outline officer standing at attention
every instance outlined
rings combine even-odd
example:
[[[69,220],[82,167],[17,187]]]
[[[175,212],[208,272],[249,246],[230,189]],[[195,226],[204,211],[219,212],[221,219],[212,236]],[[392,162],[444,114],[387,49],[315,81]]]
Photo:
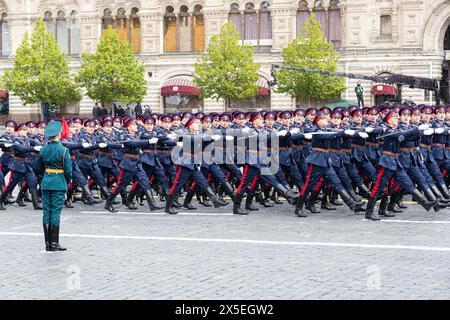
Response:
[[[65,194],[72,179],[72,163],[69,150],[61,145],[60,138],[62,127],[61,122],[55,121],[49,124],[45,129],[45,137],[49,139],[49,143],[41,149],[35,164],[35,169],[38,174],[43,174],[41,189],[42,191],[43,215],[43,225],[46,248],[46,251],[63,251],[67,249],[59,245],[60,215],[64,202]]]
[[[357,85],[355,88],[355,92],[357,97],[358,105],[359,108],[363,108],[364,106],[364,98],[363,93],[364,95],[364,90],[361,84],[361,81],[359,81],[358,80]]]

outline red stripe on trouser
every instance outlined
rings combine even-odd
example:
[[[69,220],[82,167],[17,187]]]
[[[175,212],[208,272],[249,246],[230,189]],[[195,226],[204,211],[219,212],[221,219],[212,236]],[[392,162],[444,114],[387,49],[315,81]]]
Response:
[[[10,175],[8,183],[5,187],[3,192],[6,192],[7,189],[11,183],[13,179],[13,175],[14,171],[11,170],[10,173]]]
[[[447,173],[447,171],[445,168],[442,172],[444,177],[446,177]],[[0,168],[1,170],[1,166]]]
[[[240,184],[237,190],[237,194],[240,194],[241,192],[241,190],[245,182],[248,172],[248,169],[249,167],[247,163],[244,168],[243,176]]]
[[[93,178],[92,180],[91,178],[88,183],[89,188],[90,187],[90,185],[91,187],[94,182]]]
[[[377,177],[377,180],[375,185],[372,191],[371,196],[373,198],[374,198],[379,187],[380,182],[382,177],[384,173],[384,167],[381,167]]]
[[[301,191],[300,195],[303,196],[304,196],[304,195],[309,184],[310,177],[312,173],[313,167],[312,163],[311,165],[310,163],[308,172],[305,182],[305,184],[302,190]]]
[[[210,172],[207,176],[207,180],[208,184],[211,182],[212,176]]]
[[[181,166],[178,166],[178,168],[176,176],[173,184],[171,189],[170,190],[170,194],[174,194],[173,193],[175,190],[177,183],[179,179],[180,173],[181,175],[181,170],[182,170]]]
[[[333,187],[332,186],[330,182],[327,186],[327,190],[329,190]]]
[[[68,185],[68,189],[71,190],[72,190],[73,186],[73,183],[71,183]]]
[[[190,189],[192,192],[195,188],[196,184],[195,180],[194,182],[192,182]]]
[[[135,182],[132,187],[131,190],[134,190],[132,191],[136,190],[137,186],[138,186],[138,182]]]
[[[27,183],[25,182],[26,181],[22,182],[21,186],[24,188],[27,187]]]
[[[150,179],[150,184],[153,184],[154,180],[155,180],[155,176],[153,174]]]
[[[315,192],[318,192],[322,186],[324,179],[324,177],[321,177],[319,181],[314,189]],[[327,187],[330,186],[329,184]]]
[[[109,178],[109,182],[112,183],[115,179],[115,177],[114,176],[110,176]]]
[[[394,190],[394,192],[398,192],[400,188],[401,184],[400,186],[400,183],[398,183]]]
[[[120,184],[123,174],[123,169],[120,169],[120,171],[119,175],[118,180],[115,187],[112,192],[112,193],[116,193],[117,190]]]
[[[226,176],[226,180],[228,180],[230,178],[231,174],[229,171]]]
[[[0,170],[2,170],[2,164],[0,162]]]
[[[258,175],[255,175],[255,176],[250,187],[250,190],[253,191],[256,185],[258,179]]]

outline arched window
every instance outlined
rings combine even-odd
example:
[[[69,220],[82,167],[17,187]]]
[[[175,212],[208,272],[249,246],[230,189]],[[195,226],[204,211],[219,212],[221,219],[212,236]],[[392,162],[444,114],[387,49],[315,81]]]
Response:
[[[117,12],[116,21],[116,29],[118,33],[121,40],[128,40],[127,18],[125,9],[121,8],[119,8]]]
[[[255,9],[255,5],[252,3],[248,3],[245,5],[244,18],[244,35],[243,39],[246,40],[257,40],[257,14]]]
[[[64,54],[68,54],[69,52],[68,30],[65,14],[62,10],[57,13],[56,24],[56,36],[57,42],[61,50]]]
[[[194,9],[193,17],[194,37],[194,51],[198,52],[202,52],[205,48],[205,28],[204,17],[202,11],[203,9],[201,5],[196,5]]]
[[[326,35],[327,33],[327,17],[326,12],[323,6],[322,1],[323,0],[316,0],[314,4],[314,13],[317,21],[319,21],[321,25],[321,29],[324,34]]]
[[[169,6],[166,10],[164,17],[164,52],[176,52],[177,50],[177,19],[173,7]]]
[[[108,8],[104,10],[104,11],[102,19],[102,33],[110,26],[114,28],[114,19],[112,15],[112,10]]]
[[[337,48],[341,46],[341,14],[339,6],[339,0],[333,0],[330,2],[329,15],[329,39],[335,48]]]
[[[1,49],[1,56],[6,57],[10,55],[10,43],[9,26],[6,13],[2,13],[0,17],[1,18],[0,25],[1,30],[0,35],[1,39],[0,43]]]
[[[272,39],[272,21],[270,7],[270,3],[266,1],[265,1],[261,3],[260,14],[260,39],[263,40]]]
[[[178,33],[179,31],[178,42],[179,44],[178,51],[182,51],[187,52],[192,51],[192,32],[191,17],[189,13],[189,9],[186,5],[181,6],[178,18]]]
[[[300,34],[302,31],[303,26],[310,14],[310,10],[308,8],[308,2],[305,0],[303,0],[299,2],[299,5],[297,13],[297,34]]]
[[[44,20],[46,27],[47,32],[48,32],[54,36],[55,36],[56,33],[55,22],[53,19],[52,13],[50,11],[46,11],[44,15]]]
[[[242,18],[239,4],[235,3],[233,3],[232,5],[231,3],[230,10],[228,20],[234,24],[237,30],[241,36],[241,40],[242,38]]]
[[[70,54],[76,55],[80,54],[80,26],[79,19],[75,10],[73,10],[70,15],[69,36],[69,50]]]
[[[141,51],[141,26],[140,19],[138,15],[139,10],[137,9],[139,8],[132,8],[130,20],[130,29],[131,27],[130,41],[132,45],[133,49],[133,52],[137,53]]]

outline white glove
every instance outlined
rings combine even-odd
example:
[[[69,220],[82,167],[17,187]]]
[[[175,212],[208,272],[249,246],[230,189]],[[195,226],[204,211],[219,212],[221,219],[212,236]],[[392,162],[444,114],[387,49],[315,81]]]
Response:
[[[284,136],[282,137],[286,136],[287,132],[287,130],[282,130],[277,132],[277,136]]]
[[[183,142],[177,142],[176,146],[177,145],[179,147],[183,147]]]
[[[177,135],[173,133],[169,134],[168,133],[167,138],[169,138],[171,140],[172,140],[176,139]]]
[[[32,148],[36,151],[40,151],[42,147],[43,146],[35,146]]]
[[[358,132],[358,134],[361,138],[366,139],[370,136],[365,132]]]
[[[427,129],[423,131],[423,134],[427,136],[432,135],[434,133],[434,129],[430,128],[431,129]]]
[[[244,127],[246,128],[241,129],[243,133],[247,133],[250,132],[250,128],[248,127]]]
[[[305,139],[310,140],[311,140],[313,136],[312,133],[305,133],[304,135]]]
[[[234,140],[234,137],[232,136],[226,135],[228,136],[225,136],[226,141],[230,141]]]
[[[100,143],[97,145],[101,148],[107,148],[108,147],[107,143]]]
[[[295,134],[299,133],[300,129],[299,128],[295,128],[291,130],[290,129],[291,134]]]
[[[354,136],[356,132],[355,130],[348,129],[344,131],[345,134],[349,136]]]
[[[82,145],[83,148],[87,148],[91,147],[91,144],[86,142],[83,142]]]
[[[418,126],[418,129],[421,131],[423,131],[429,128],[429,124],[422,124]]]
[[[13,146],[13,143],[4,143],[4,147],[8,148]]]
[[[435,133],[440,134],[442,134],[445,130],[445,128],[436,128],[435,131]]]
[[[217,141],[221,139],[223,137],[220,135],[213,135],[211,136],[212,140]]]
[[[155,137],[156,138],[153,138],[149,139],[149,143],[152,144],[156,144],[159,140],[159,139]]]
[[[365,132],[368,133],[370,133],[374,131],[374,128],[370,127],[366,127],[368,128],[365,128]]]

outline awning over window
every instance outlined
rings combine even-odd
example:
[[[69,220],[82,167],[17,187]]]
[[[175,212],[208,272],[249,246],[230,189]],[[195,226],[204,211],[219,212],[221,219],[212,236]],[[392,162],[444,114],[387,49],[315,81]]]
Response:
[[[165,81],[161,89],[161,96],[169,96],[181,94],[193,96],[200,96],[200,90],[194,84],[192,76],[176,76]]]
[[[268,81],[264,78],[263,77],[259,77],[256,84],[259,88],[258,93],[257,91],[257,96],[263,96],[270,95],[270,87],[269,89]]]
[[[397,94],[397,89],[394,85],[384,84],[374,84],[372,88],[371,93],[375,95],[387,95],[396,96]]]

